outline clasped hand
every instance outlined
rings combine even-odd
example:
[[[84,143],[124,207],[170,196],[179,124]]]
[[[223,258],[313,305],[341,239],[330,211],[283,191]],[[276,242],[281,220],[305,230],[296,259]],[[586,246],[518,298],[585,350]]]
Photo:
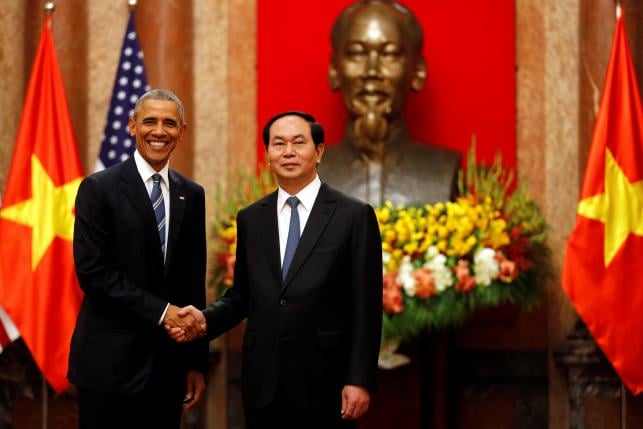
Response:
[[[202,312],[192,305],[181,308],[170,304],[163,320],[165,329],[172,339],[179,343],[188,342],[205,335],[207,327],[206,321]]]

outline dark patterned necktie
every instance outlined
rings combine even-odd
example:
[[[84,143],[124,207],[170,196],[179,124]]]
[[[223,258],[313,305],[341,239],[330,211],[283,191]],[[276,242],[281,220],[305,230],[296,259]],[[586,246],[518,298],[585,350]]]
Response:
[[[166,245],[165,241],[166,233],[166,221],[164,200],[160,184],[161,178],[161,174],[155,174],[152,176],[153,184],[151,195],[151,199],[157,223],[162,252],[165,256]]]
[[[285,201],[290,205],[291,209],[290,221],[286,246],[282,267],[282,279],[285,280],[291,263],[297,247],[300,236],[300,225],[299,214],[297,208],[299,201],[296,197],[292,196]]]

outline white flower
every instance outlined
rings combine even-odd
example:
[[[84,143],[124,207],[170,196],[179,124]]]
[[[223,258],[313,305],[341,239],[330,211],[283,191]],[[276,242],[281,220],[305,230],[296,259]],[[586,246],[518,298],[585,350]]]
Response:
[[[414,268],[409,255],[404,256],[400,265],[398,275],[396,281],[401,284],[407,296],[411,297],[415,296],[416,290],[416,283],[415,279],[413,275]]]
[[[387,268],[386,268],[391,259],[391,254],[388,252],[383,251],[382,254],[382,266],[383,274],[386,274],[387,272]]]
[[[435,280],[435,286],[438,293],[453,285],[453,276],[451,270],[447,266],[447,257],[439,252],[433,258],[423,265],[430,270]]]
[[[425,254],[427,260],[430,260],[434,258],[438,255],[440,255],[440,253],[437,247],[432,245],[433,246],[429,246],[426,252],[426,256]]]
[[[482,248],[474,253],[474,262],[473,269],[475,273],[475,277],[476,283],[485,286],[489,286],[493,280],[497,279],[499,272],[499,265],[495,257],[495,251],[490,248]]]

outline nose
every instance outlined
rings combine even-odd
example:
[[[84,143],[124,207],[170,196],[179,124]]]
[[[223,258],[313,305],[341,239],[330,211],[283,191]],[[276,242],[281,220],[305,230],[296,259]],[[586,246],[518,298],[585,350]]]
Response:
[[[162,121],[157,121],[157,122],[154,126],[152,131],[154,135],[159,135],[164,134],[163,125]]]
[[[288,142],[285,144],[284,153],[283,151],[284,156],[293,156],[294,154],[294,146],[292,142]]]
[[[379,77],[380,69],[379,53],[376,51],[371,51],[368,53],[367,66],[367,77]]]

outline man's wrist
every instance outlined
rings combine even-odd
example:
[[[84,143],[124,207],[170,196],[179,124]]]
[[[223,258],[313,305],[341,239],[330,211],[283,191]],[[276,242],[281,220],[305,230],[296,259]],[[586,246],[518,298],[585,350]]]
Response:
[[[163,321],[168,310],[170,305],[171,304],[167,303],[163,312],[158,322],[159,327],[161,324],[162,326]]]

